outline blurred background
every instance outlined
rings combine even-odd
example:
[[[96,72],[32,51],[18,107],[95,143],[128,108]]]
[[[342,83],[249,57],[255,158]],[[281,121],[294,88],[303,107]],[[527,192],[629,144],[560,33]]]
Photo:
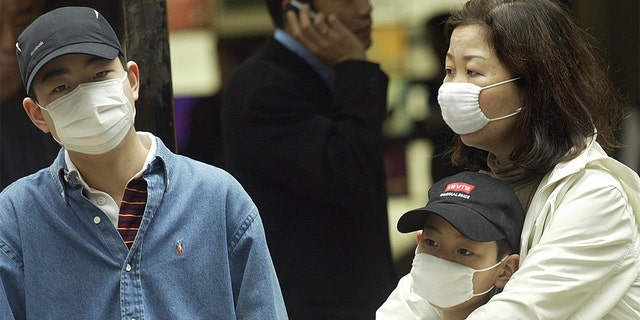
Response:
[[[433,181],[446,173],[451,168],[432,168],[434,149],[445,137],[434,137],[438,125],[429,102],[435,97],[442,78],[443,62],[438,53],[440,42],[438,25],[447,14],[463,4],[467,0],[372,0],[374,22],[373,43],[368,56],[373,60],[379,62],[391,78],[389,94],[389,116],[385,128],[388,184],[390,196],[389,217],[394,257],[400,263],[406,263],[407,252],[412,255],[415,242],[415,234],[401,234],[394,228],[401,213],[426,204],[426,191]],[[267,36],[274,30],[262,0],[167,0],[170,32],[171,59],[178,134],[178,146],[186,146],[190,138],[188,125],[192,122],[189,101],[191,97],[213,95],[222,88],[225,75],[233,68],[233,64],[245,58]],[[599,53],[604,63],[609,64],[615,80],[628,99],[629,105],[638,110],[640,81],[639,25],[640,9],[637,0],[575,0],[563,2],[573,10],[578,21],[595,39],[602,49]],[[626,143],[631,144],[615,155],[637,171],[640,154],[637,139],[640,135],[637,115],[634,122],[629,124],[626,135],[634,138]]]
[[[166,36],[167,54],[159,58],[161,65],[142,66],[142,76],[163,79],[165,92],[164,103],[173,106],[160,112],[153,104],[142,112],[138,111],[138,122],[162,112],[166,118],[154,118],[152,130],[166,131],[167,141],[175,137],[174,149],[193,158],[221,166],[219,154],[218,111],[219,95],[230,72],[259,46],[274,31],[263,0],[122,0],[118,1],[78,0],[48,0],[48,9],[64,5],[91,5],[104,14],[128,43],[129,50],[142,57],[156,55],[156,48],[162,48],[164,39],[144,39],[145,34],[156,32]],[[434,112],[433,102],[442,79],[443,61],[439,53],[443,50],[439,27],[450,11],[462,5],[467,0],[370,0],[373,7],[373,45],[368,53],[370,59],[379,63],[390,77],[389,100],[389,115],[384,129],[389,199],[389,221],[394,257],[400,265],[409,263],[415,243],[415,234],[400,234],[395,228],[398,217],[406,211],[426,204],[426,193],[433,181],[456,169],[448,167],[435,157],[448,138],[442,131],[439,112]],[[640,159],[640,122],[638,115],[640,81],[639,22],[640,12],[638,0],[564,0],[565,4],[573,11],[579,24],[589,32],[602,50],[598,53],[605,64],[610,66],[611,73],[635,113],[620,133],[626,145],[613,156],[638,171]],[[165,64],[170,64],[170,73],[160,71]]]

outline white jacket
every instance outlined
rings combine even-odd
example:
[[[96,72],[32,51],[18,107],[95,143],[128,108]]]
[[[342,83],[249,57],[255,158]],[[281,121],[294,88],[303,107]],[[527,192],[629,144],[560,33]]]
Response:
[[[570,161],[559,164],[544,177],[534,196],[526,217],[522,235],[521,266],[507,284],[503,292],[493,297],[489,302],[472,313],[467,320],[528,319],[618,319],[623,320],[640,319],[640,179],[636,173],[607,155],[594,139],[580,156]]]
[[[543,178],[535,194],[527,214],[522,235],[521,262],[520,268],[512,277],[502,293],[495,295],[488,303],[474,311],[467,320],[518,320],[605,319],[627,320],[640,319],[640,179],[636,173],[607,155],[594,139],[582,154],[573,160],[559,164]],[[399,300],[406,296],[407,285],[399,285],[389,299],[378,311],[377,319],[401,319],[394,316],[390,308],[396,306],[399,314],[410,315],[403,319],[421,319],[436,320],[440,318],[438,314],[432,311],[421,312],[422,316],[415,317],[416,302],[426,308],[430,305],[408,298],[403,305]],[[421,317],[430,314],[430,319]]]

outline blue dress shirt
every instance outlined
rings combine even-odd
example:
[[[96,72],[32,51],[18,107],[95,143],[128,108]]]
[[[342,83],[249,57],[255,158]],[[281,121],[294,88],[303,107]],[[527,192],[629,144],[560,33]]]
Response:
[[[274,38],[284,46],[293,52],[308,63],[320,76],[326,83],[328,88],[333,91],[335,88],[335,74],[333,68],[320,60],[305,47],[285,31],[281,29],[276,29],[274,33]]]

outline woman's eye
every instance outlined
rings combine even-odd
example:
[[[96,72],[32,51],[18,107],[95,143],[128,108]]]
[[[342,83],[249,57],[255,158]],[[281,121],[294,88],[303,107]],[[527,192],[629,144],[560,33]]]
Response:
[[[453,69],[447,68],[445,70],[447,75],[453,76],[454,74],[455,76],[455,71]]]
[[[471,76],[478,75],[478,73],[472,70],[468,70],[467,73],[467,74]]]

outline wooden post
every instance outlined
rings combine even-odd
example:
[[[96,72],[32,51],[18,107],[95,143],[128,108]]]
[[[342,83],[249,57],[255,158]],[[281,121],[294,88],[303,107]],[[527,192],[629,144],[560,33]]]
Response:
[[[147,131],[157,135],[169,149],[177,153],[177,144],[174,119],[174,113],[173,92],[171,78],[171,71],[166,4],[166,0],[122,0],[123,16],[123,46],[128,60],[134,61],[139,65],[141,86],[139,99],[136,103],[137,114],[136,119],[136,130]]]

